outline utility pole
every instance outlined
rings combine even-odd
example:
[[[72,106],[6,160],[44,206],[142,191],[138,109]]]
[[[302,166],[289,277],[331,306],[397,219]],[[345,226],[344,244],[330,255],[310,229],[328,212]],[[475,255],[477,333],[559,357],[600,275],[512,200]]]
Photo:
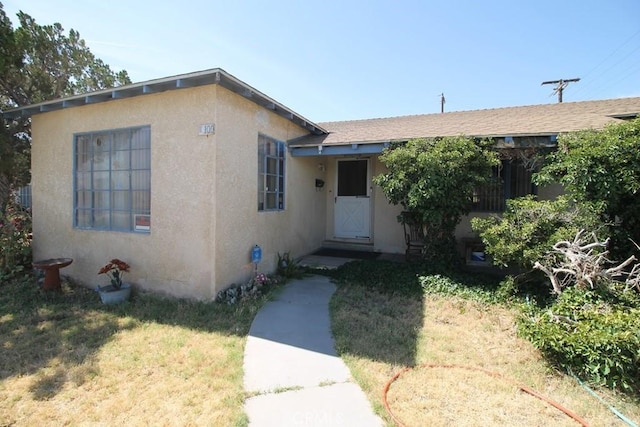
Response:
[[[441,93],[440,95],[440,99],[441,113],[444,113],[444,105],[446,101],[445,100],[444,93]]]
[[[580,78],[575,78],[573,79],[564,79],[549,81],[545,81],[540,84],[542,85],[551,84],[555,84],[557,85],[555,89],[554,88],[554,93],[558,93],[558,102],[561,103],[563,102],[563,90],[567,87],[569,83],[573,82],[577,82],[580,81]]]

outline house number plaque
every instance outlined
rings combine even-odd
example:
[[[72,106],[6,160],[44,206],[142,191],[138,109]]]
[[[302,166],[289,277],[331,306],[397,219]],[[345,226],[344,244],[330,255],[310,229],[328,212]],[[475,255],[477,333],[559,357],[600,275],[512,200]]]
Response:
[[[200,126],[199,135],[203,135],[207,136],[215,133],[215,126],[212,122],[207,124],[201,124]]]

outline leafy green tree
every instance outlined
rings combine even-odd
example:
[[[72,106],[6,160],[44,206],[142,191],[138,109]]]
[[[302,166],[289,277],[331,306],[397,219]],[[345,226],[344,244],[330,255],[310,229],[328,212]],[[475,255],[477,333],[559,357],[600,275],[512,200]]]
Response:
[[[381,187],[390,202],[399,205],[422,221],[426,234],[426,256],[448,262],[455,258],[455,229],[464,215],[470,212],[474,190],[490,180],[492,168],[499,163],[497,152],[491,151],[492,140],[476,140],[463,136],[429,139],[413,139],[404,144],[397,144],[385,150],[380,157],[381,162],[387,167],[388,171],[375,177],[374,182]]]
[[[52,25],[38,25],[31,16],[21,11],[18,15],[20,26],[14,30],[9,18],[5,14],[2,3],[0,3],[0,109],[4,110],[76,94],[131,83],[126,71],[114,72],[104,62],[93,55],[77,31],[71,30],[67,36],[59,22]],[[30,119],[26,118],[11,120],[3,118],[3,123],[0,132],[0,210],[5,206],[11,185],[21,185],[29,181],[30,147]]]
[[[558,150],[549,155],[542,169],[534,178],[536,183],[541,185],[557,182],[563,185],[568,196],[576,202],[587,202],[600,205],[605,221],[617,224],[609,230],[612,238],[612,253],[619,258],[626,256],[632,248],[629,237],[640,244],[640,165],[640,118],[635,120],[610,125],[601,130],[587,130],[561,135],[558,140]]]

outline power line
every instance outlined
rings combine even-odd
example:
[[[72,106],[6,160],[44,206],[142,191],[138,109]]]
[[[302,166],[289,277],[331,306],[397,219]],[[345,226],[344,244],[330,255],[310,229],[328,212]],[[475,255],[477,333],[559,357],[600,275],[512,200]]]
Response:
[[[604,63],[610,58],[614,55],[623,47],[639,34],[640,34],[640,30],[637,31],[637,32],[630,37],[620,45],[612,52],[599,63],[588,72],[585,74],[583,78],[585,78],[589,76],[592,72]]]
[[[609,89],[614,85],[619,83],[633,76],[637,76],[640,72],[640,64],[634,68],[630,68],[628,73],[621,76],[621,77],[615,79],[609,79],[605,84],[598,87],[594,90],[591,90],[591,94],[597,94]]]
[[[558,94],[558,102],[561,103],[563,102],[563,90],[567,87],[570,82],[576,82],[580,81],[580,78],[575,78],[571,79],[562,79],[542,82],[541,85],[552,84],[556,84],[556,87],[553,92]]]
[[[583,76],[583,79],[588,80],[585,85],[583,85],[579,88],[577,90],[573,95],[578,95],[588,89],[602,76],[608,72],[630,56],[637,51],[640,47],[634,49],[630,52],[605,69],[599,72],[594,78],[590,79],[585,79],[590,75],[597,69],[609,60],[633,39],[640,34],[640,30],[639,30],[626,40],[588,72]],[[608,81],[606,85],[608,85]]]
[[[640,46],[639,46],[633,50],[603,71],[598,74],[593,80],[589,81],[586,85],[581,88],[582,90],[576,93],[580,93],[592,86],[594,82],[598,81],[599,78],[619,65],[628,58],[640,49]],[[607,80],[607,84],[609,83]]]

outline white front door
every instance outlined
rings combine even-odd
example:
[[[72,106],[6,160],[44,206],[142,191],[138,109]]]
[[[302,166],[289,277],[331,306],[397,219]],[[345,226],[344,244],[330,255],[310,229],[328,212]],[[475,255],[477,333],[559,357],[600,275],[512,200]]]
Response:
[[[342,238],[355,238],[366,239],[370,238],[370,228],[369,163],[368,159],[337,160],[337,183],[334,214],[335,226],[335,237]]]

